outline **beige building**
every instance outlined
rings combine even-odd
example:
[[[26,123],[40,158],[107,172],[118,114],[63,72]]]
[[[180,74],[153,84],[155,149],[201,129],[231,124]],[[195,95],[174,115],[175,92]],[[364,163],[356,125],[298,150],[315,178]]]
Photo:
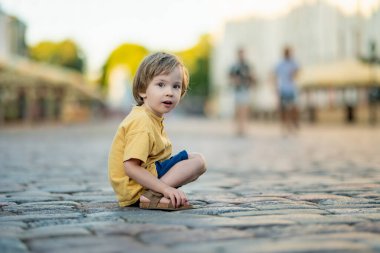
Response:
[[[368,55],[370,41],[375,41],[380,49],[380,10],[374,11],[367,17],[359,15],[346,15],[336,7],[323,0],[307,1],[279,17],[273,18],[264,18],[250,17],[228,21],[225,25],[223,32],[215,36],[215,46],[212,57],[212,69],[211,76],[213,89],[215,96],[212,104],[214,115],[230,117],[234,109],[232,92],[228,82],[228,69],[235,59],[235,52],[238,47],[244,47],[249,61],[254,67],[259,81],[257,86],[252,92],[252,110],[260,112],[272,112],[276,110],[277,102],[271,77],[275,65],[281,57],[281,52],[284,45],[291,45],[294,50],[294,56],[303,69],[309,66],[321,65],[333,62],[355,58]]]
[[[21,21],[15,17],[8,15],[2,11],[1,6],[0,7],[0,58],[4,59],[12,57],[12,55],[26,56],[26,46],[25,39],[26,25]]]

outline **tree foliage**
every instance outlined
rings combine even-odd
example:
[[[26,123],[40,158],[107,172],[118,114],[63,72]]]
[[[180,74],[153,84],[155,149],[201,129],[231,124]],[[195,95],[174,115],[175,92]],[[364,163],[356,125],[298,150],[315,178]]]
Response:
[[[210,37],[209,35],[202,35],[195,46],[187,50],[175,53],[180,56],[189,70],[190,76],[190,87],[188,95],[202,96],[206,97],[209,93],[209,84],[210,80],[209,75],[209,65],[211,48]]]
[[[101,84],[103,88],[108,88],[109,76],[113,68],[120,66],[124,67],[129,73],[131,78],[134,76],[140,63],[143,59],[149,52],[145,47],[135,44],[125,43],[116,48],[110,55],[107,60],[103,67],[103,71],[101,80]]]
[[[82,52],[75,42],[71,40],[65,40],[60,42],[42,41],[35,45],[29,48],[29,54],[31,58],[35,60],[52,64],[69,68],[82,72],[84,71],[85,61],[84,56]]]
[[[190,77],[190,88],[188,94],[190,96],[201,96],[206,97],[209,92],[209,62],[211,47],[209,35],[202,35],[199,40],[198,43],[191,48],[186,50],[173,53],[180,57],[189,71]],[[107,89],[109,80],[109,76],[111,72],[115,67],[120,66],[124,67],[129,72],[131,79],[136,72],[139,65],[144,57],[150,53],[148,49],[140,45],[135,44],[125,43],[116,48],[110,55],[103,67],[101,81],[100,80],[103,89]]]

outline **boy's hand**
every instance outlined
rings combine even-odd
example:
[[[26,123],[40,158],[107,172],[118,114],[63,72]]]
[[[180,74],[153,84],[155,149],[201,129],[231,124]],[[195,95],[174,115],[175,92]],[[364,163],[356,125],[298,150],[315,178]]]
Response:
[[[178,189],[171,187],[166,187],[162,193],[166,198],[170,199],[171,202],[174,207],[177,208],[181,206],[181,205],[185,205],[188,201],[186,196],[184,192]]]

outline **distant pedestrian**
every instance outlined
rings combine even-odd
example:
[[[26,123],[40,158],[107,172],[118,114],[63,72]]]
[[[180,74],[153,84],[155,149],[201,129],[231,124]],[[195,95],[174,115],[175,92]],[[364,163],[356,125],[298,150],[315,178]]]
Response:
[[[121,123],[118,128],[113,141],[109,155],[108,165],[109,177],[113,188],[117,196],[120,206],[139,205],[140,208],[174,210],[191,208],[185,193],[177,188],[195,180],[205,172],[205,161],[202,155],[194,153],[187,153],[185,150],[171,157],[172,145],[164,130],[163,115],[174,109],[187,90],[189,81],[187,69],[176,56],[165,53],[154,53],[144,59],[138,69],[133,82],[133,94],[137,104]]]
[[[244,49],[240,48],[237,52],[237,61],[231,67],[229,73],[230,82],[234,90],[235,107],[235,111],[236,131],[239,136],[246,134],[247,123],[249,119],[251,99],[250,96],[250,91],[255,82],[255,79],[250,66],[245,57],[245,53]]]
[[[283,58],[277,65],[274,72],[275,79],[279,104],[279,112],[282,125],[283,129],[288,132],[295,131],[299,126],[299,114],[298,110],[297,101],[298,90],[295,81],[296,76],[299,71],[299,67],[297,63],[292,56],[292,49],[288,46],[283,49]]]

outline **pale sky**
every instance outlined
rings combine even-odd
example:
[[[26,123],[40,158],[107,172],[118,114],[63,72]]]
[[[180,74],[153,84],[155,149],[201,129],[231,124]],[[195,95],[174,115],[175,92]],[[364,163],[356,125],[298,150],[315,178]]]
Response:
[[[0,0],[0,7],[7,13],[16,16],[26,23],[27,27],[26,39],[28,44],[32,45],[42,40],[49,40],[58,41],[68,38],[72,39],[78,43],[87,57],[87,63],[90,71],[95,71],[99,69],[113,49],[119,45],[127,42],[140,44],[151,50],[180,50],[188,48],[194,45],[202,34],[218,30],[226,20],[234,17],[245,16],[254,14],[268,16],[280,13],[302,0],[153,0],[8,0]],[[328,0],[333,2],[349,13],[355,12],[359,0]],[[360,6],[363,12],[370,10],[371,6],[378,4],[379,0],[360,0]]]

